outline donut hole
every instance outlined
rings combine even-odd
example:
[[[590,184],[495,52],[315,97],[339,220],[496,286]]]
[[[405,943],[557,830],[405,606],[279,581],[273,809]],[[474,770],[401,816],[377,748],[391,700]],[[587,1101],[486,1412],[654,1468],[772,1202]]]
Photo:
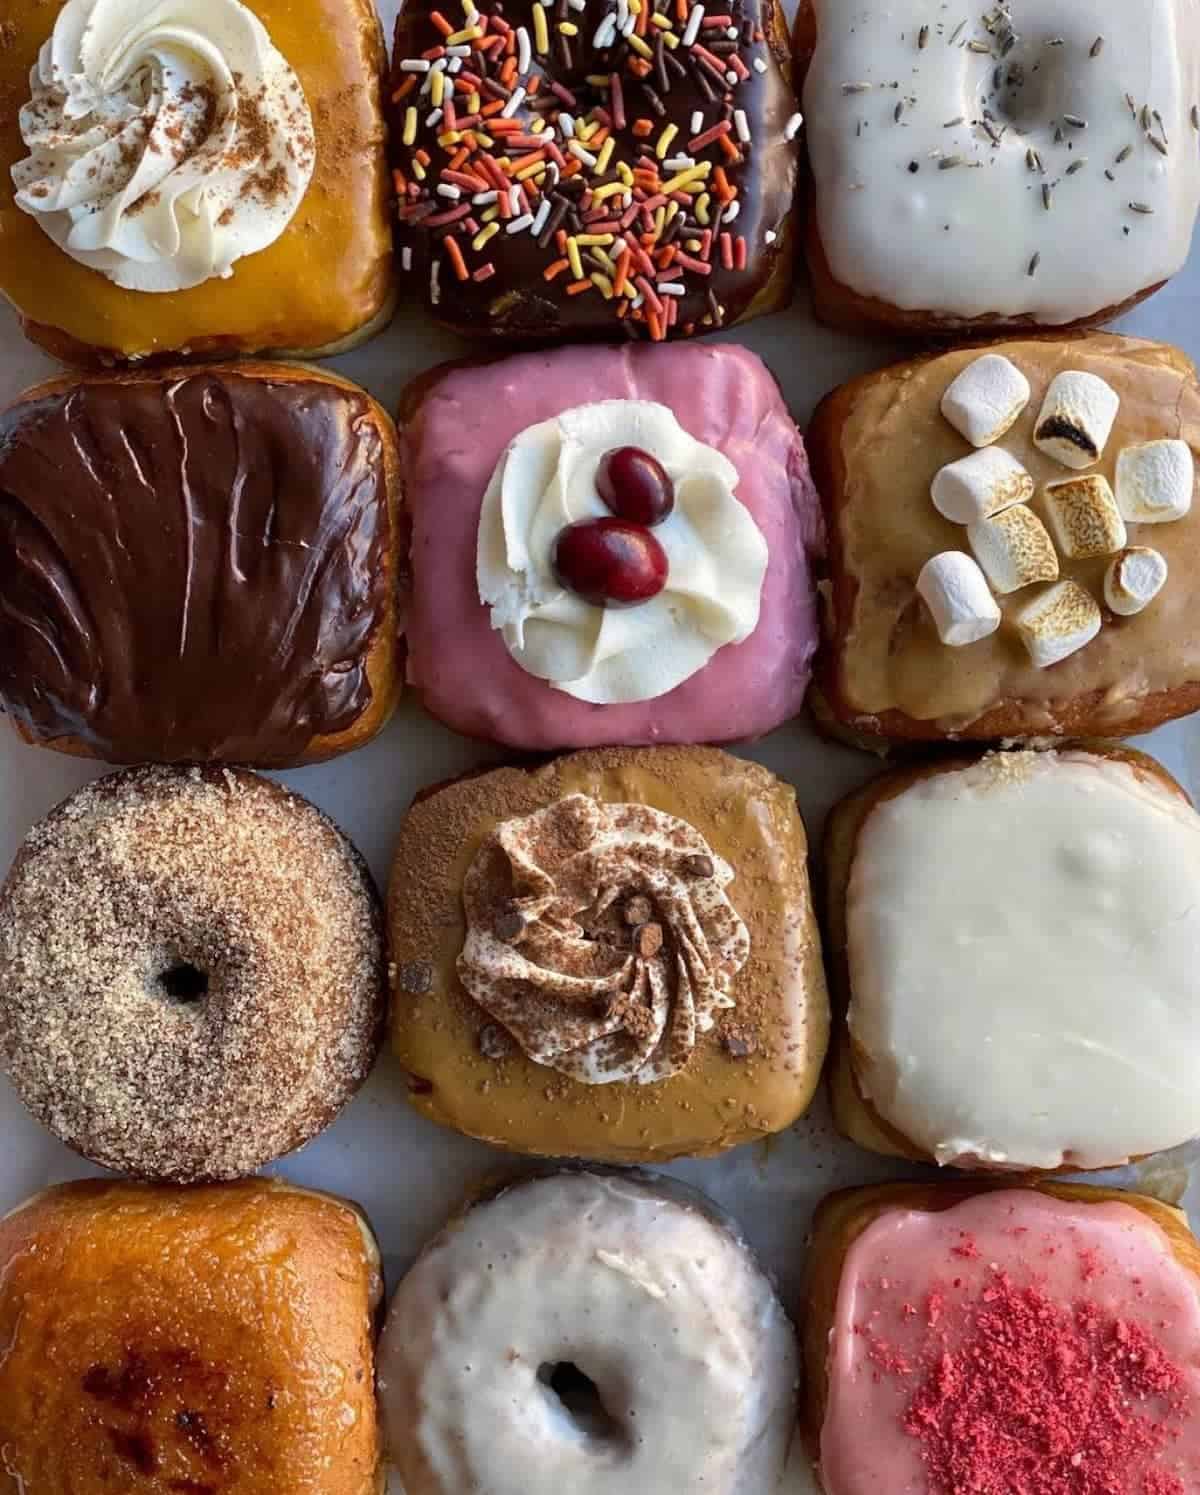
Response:
[[[157,986],[162,995],[173,1002],[189,1005],[202,1001],[209,993],[209,974],[188,961],[177,961],[161,972],[156,979]]]
[[[537,1378],[549,1397],[558,1404],[558,1409],[577,1435],[589,1444],[604,1450],[623,1449],[627,1442],[626,1434],[621,1424],[605,1405],[599,1387],[579,1366],[569,1361],[543,1363],[538,1369]]]
[[[1024,33],[1008,57],[985,73],[979,102],[980,112],[1012,130],[1019,138],[1044,128],[1061,110],[1062,101],[1071,97],[1070,78],[1066,75],[1071,53],[1067,47],[1051,45],[1052,33],[1044,30]]]

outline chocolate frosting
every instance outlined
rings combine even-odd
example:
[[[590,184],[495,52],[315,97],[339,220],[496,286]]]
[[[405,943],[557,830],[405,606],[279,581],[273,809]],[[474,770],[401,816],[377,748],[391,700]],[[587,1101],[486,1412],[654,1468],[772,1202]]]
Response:
[[[313,380],[281,381],[213,371],[89,383],[17,405],[0,417],[0,702],[36,741],[76,736],[107,761],[231,761],[281,764],[300,756],[312,738],[348,729],[372,699],[366,656],[387,612],[389,518],[381,436],[364,393]]]

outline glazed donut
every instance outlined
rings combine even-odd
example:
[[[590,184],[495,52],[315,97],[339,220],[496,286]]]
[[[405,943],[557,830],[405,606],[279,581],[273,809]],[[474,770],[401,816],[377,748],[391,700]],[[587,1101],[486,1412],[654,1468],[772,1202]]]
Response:
[[[911,0],[866,8],[831,0],[800,0],[796,34],[797,66],[802,75],[809,185],[806,247],[817,315],[834,325],[916,335],[987,335],[1038,328],[1066,329],[1103,323],[1152,292],[1185,265],[1200,199],[1200,159],[1196,147],[1197,100],[1200,96],[1200,12],[1193,0],[1042,0],[1035,4],[1001,3],[958,12]]]
[[[331,1121],[367,1077],[378,1049],[385,1009],[381,909],[364,863],[334,824],[301,797],[246,771],[192,768],[129,769],[85,786],[30,831],[0,892],[0,1058],[26,1107],[64,1142],[95,1163],[141,1177],[186,1182],[243,1176],[307,1141]]]
[[[663,1495],[702,1490],[708,1495],[769,1495],[781,1477],[795,1421],[798,1361],[794,1332],[770,1284],[746,1250],[700,1196],[640,1175],[577,1173],[527,1180],[470,1209],[430,1244],[395,1293],[379,1350],[380,1390],[385,1438],[407,1495],[585,1495]]]

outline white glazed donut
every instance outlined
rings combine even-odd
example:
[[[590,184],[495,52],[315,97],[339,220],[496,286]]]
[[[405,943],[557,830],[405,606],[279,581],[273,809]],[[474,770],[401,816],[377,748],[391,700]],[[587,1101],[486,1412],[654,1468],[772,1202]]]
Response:
[[[472,1208],[431,1243],[396,1291],[379,1350],[379,1389],[389,1455],[408,1495],[710,1495],[767,1495],[779,1485],[795,1421],[798,1362],[794,1332],[767,1278],[735,1237],[684,1190],[672,1198],[640,1176],[576,1173],[527,1180]]]
[[[1200,3],[1196,0],[1022,0],[945,8],[918,0],[847,4],[844,0],[803,0],[799,33],[802,57],[816,35],[802,98],[820,244],[829,275],[840,290],[905,316],[1065,326],[1116,308],[1176,273],[1186,259],[1200,196],[1200,151],[1193,111],[1200,102]]]

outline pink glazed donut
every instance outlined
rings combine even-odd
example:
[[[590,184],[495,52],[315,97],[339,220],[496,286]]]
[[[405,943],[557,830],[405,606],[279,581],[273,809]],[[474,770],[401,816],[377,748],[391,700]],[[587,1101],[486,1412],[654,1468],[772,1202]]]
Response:
[[[408,675],[431,713],[459,732],[530,752],[618,744],[723,742],[760,736],[799,712],[819,634],[812,563],[823,547],[822,520],[802,441],[768,368],[743,346],[710,344],[619,348],[577,347],[444,367],[411,386],[401,407],[407,500],[412,522],[411,591],[407,621]],[[620,511],[600,497],[606,453],[629,446],[651,455],[670,480],[674,508],[640,533],[666,557],[664,589],[638,605],[616,605],[580,594],[555,568],[558,537],[568,525],[628,530]]]

